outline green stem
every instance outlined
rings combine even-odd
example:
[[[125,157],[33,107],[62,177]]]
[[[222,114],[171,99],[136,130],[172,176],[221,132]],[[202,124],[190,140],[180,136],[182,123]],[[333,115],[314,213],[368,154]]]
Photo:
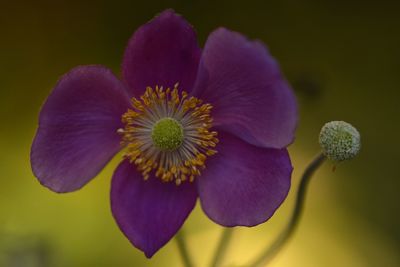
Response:
[[[223,232],[222,233],[221,238],[217,247],[213,260],[211,264],[211,267],[216,267],[220,265],[220,263],[224,258],[228,245],[232,235],[233,231],[234,228],[224,228]]]
[[[176,238],[177,244],[179,252],[180,252],[181,258],[183,262],[185,267],[192,267],[194,266],[191,261],[185,241],[184,233],[183,230],[181,230],[177,233]]]
[[[306,169],[301,179],[299,187],[297,192],[296,203],[289,223],[283,231],[278,237],[272,244],[272,245],[267,247],[265,251],[251,264],[248,266],[253,267],[265,266],[268,262],[269,263],[289,239],[292,235],[297,226],[302,213],[308,184],[313,174],[324,161],[327,158],[321,153],[314,159]]]

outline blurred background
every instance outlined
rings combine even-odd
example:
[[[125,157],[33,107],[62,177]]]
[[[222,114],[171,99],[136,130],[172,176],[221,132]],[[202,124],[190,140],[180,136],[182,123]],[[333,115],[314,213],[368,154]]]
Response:
[[[120,74],[120,62],[127,41],[136,28],[164,9],[170,7],[183,15],[196,28],[201,46],[215,27],[224,26],[265,42],[280,63],[285,74],[293,86],[299,101],[300,117],[296,141],[290,148],[294,166],[293,185],[289,197],[271,220],[256,228],[240,228],[235,232],[225,264],[244,264],[274,238],[286,223],[294,203],[294,194],[302,171],[319,150],[317,139],[321,126],[329,120],[346,120],[358,128],[362,136],[362,151],[355,160],[338,165],[334,173],[332,163],[327,162],[317,173],[311,183],[301,224],[292,240],[270,265],[273,266],[400,266],[400,181],[398,172],[400,144],[399,108],[400,60],[400,4],[396,1],[321,0],[229,1],[72,1],[1,1],[0,21],[0,156],[0,266],[13,267],[69,267],[182,266],[175,242],[171,241],[150,260],[132,246],[119,230],[111,215],[109,201],[110,176],[120,159],[119,154],[99,176],[80,191],[68,194],[56,194],[41,186],[31,173],[29,158],[30,145],[36,129],[39,109],[59,77],[76,65],[103,64]],[[207,219],[198,205],[184,226],[191,254],[199,266],[208,266],[222,228]]]

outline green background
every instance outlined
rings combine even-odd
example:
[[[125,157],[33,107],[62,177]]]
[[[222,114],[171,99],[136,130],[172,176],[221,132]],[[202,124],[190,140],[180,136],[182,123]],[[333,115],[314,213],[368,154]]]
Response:
[[[164,9],[172,7],[196,27],[201,46],[212,29],[224,26],[265,42],[280,63],[285,74],[293,86],[299,101],[300,117],[296,141],[290,148],[294,166],[293,185],[289,197],[271,220],[256,228],[241,228],[236,231],[225,264],[244,264],[276,236],[288,219],[301,172],[319,150],[317,140],[319,130],[324,123],[331,120],[346,120],[358,128],[362,137],[362,151],[356,159],[339,165],[334,173],[332,163],[327,163],[319,170],[311,184],[302,221],[293,239],[270,266],[400,266],[400,177],[398,173],[400,144],[399,120],[400,40],[400,6],[394,1],[295,1],[109,1],[1,1],[0,25],[0,266],[44,267],[161,266],[182,266],[175,242],[171,241],[150,260],[146,259],[141,252],[131,246],[113,221],[109,204],[110,178],[122,155],[117,156],[100,175],[80,191],[68,194],[56,194],[41,186],[31,173],[29,159],[30,146],[37,124],[37,117],[41,105],[59,77],[75,65],[104,64],[120,74],[120,62],[127,41],[136,28]],[[198,206],[184,226],[188,239],[191,254],[199,266],[207,266],[222,228],[210,221]]]

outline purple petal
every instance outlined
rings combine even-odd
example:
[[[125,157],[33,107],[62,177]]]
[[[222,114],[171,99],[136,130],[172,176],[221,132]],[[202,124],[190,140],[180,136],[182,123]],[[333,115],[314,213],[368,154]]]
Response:
[[[39,118],[39,126],[31,150],[31,163],[33,172],[43,185],[57,192],[69,192],[79,189],[95,176],[120,148],[120,137],[116,130],[121,127],[121,116],[127,109],[130,104],[127,94],[121,82],[114,76],[110,70],[100,66],[81,66],[70,71],[61,78],[47,99],[41,110]]]
[[[191,25],[180,16],[176,14],[171,10],[166,10],[149,22],[138,29],[131,38],[125,52],[122,65],[124,79],[130,87],[130,93],[136,96],[140,96],[144,91],[147,86],[156,86],[173,87],[178,81],[180,85],[179,88],[188,92],[192,89],[194,81],[196,77],[201,50],[198,46],[196,35]]]
[[[118,167],[113,176],[111,191],[111,206],[114,217],[122,231],[134,246],[143,251],[148,258],[149,258],[170,240],[180,228],[194,207],[197,199],[196,187],[190,183],[184,183],[177,187],[174,183],[164,183],[157,178],[151,177],[146,182],[140,173],[136,170],[136,166],[125,159]]]
[[[201,176],[197,180],[199,196],[203,210],[213,221],[224,226],[253,226],[264,222],[271,217],[287,196],[290,187],[292,167],[289,156],[286,149],[280,149],[262,148],[251,145],[232,135],[225,133],[219,134],[220,142],[217,147],[218,153],[207,161],[207,165]]]
[[[297,120],[297,109],[295,97],[287,82],[282,76],[278,65],[261,42],[248,40],[240,34],[221,28],[210,34],[206,43],[199,68],[198,76],[193,94],[205,101],[213,105],[213,117],[216,125],[220,129],[232,133],[250,143],[259,146],[275,148],[283,148],[292,142]]]

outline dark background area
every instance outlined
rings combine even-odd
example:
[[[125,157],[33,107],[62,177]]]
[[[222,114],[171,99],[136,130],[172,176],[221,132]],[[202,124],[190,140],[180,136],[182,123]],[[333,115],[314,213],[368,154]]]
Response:
[[[71,194],[58,195],[40,186],[30,171],[29,155],[30,145],[36,128],[38,113],[41,105],[59,77],[74,66],[89,64],[104,64],[119,74],[122,55],[128,39],[135,30],[165,8],[172,8],[182,15],[196,28],[201,46],[213,29],[223,26],[266,43],[281,65],[283,71],[293,86],[299,101],[300,117],[296,141],[290,148],[294,166],[293,185],[289,198],[273,218],[264,225],[254,228],[237,230],[226,263],[244,263],[273,238],[287,221],[300,174],[306,165],[319,150],[317,141],[319,130],[325,122],[332,120],[346,120],[358,128],[362,138],[362,149],[360,155],[352,161],[338,165],[336,171],[332,173],[332,163],[326,163],[312,182],[307,200],[305,213],[299,229],[292,241],[273,263],[272,266],[400,266],[400,192],[399,166],[400,134],[398,103],[400,75],[400,4],[396,1],[306,1],[285,0],[279,1],[0,1],[0,173],[0,266],[177,266],[181,264],[173,240],[150,261],[130,245],[113,221],[108,201],[110,177],[120,155],[92,182],[82,190]],[[208,262],[221,228],[209,221],[198,206],[184,226],[189,238],[191,252],[202,267]]]

